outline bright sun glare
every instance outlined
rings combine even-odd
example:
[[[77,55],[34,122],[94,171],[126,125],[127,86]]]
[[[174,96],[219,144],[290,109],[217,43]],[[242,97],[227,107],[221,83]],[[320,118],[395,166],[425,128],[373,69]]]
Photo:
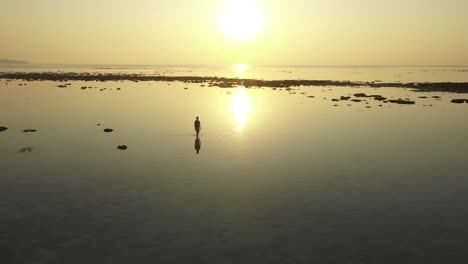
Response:
[[[261,30],[263,26],[263,16],[260,7],[256,0],[225,0],[225,1],[220,14],[220,29],[230,38],[237,41],[243,41],[254,38]]]

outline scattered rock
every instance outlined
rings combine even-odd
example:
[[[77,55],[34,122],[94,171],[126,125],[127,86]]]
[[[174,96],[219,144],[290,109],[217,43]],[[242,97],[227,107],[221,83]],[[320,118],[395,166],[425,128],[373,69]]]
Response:
[[[97,124],[97,126],[101,126],[101,124]]]
[[[332,99],[333,102],[339,102],[341,100],[337,99]]]
[[[360,98],[365,97],[369,97],[364,93],[357,93],[352,96]]]
[[[468,99],[455,99],[451,100],[452,103],[461,104],[466,102],[467,103],[468,103]]]
[[[8,128],[6,127],[0,127],[0,132],[2,132],[8,130]]]
[[[441,97],[439,96],[432,96],[432,98],[437,99],[441,99]]]
[[[413,101],[399,99],[397,100],[388,100],[388,102],[397,104],[406,105],[412,105],[416,103]]]
[[[350,101],[355,102],[362,102],[362,100],[358,99],[353,99]]]
[[[187,86],[186,88],[185,86],[184,90],[188,90]]]
[[[88,87],[84,86],[80,88],[83,90],[86,90],[87,88]]]
[[[32,152],[33,148],[32,147],[29,147],[21,149],[17,152],[20,153]]]
[[[59,85],[56,87],[62,88],[66,88],[68,86],[64,85]]]
[[[371,97],[375,100],[379,101],[383,101],[387,99],[388,98],[386,98],[381,95],[371,95],[368,97]]]
[[[306,96],[309,98],[315,98],[315,96]]]
[[[113,129],[107,128],[103,130],[105,131],[103,132],[109,133],[115,131]]]
[[[352,98],[349,96],[341,96],[340,100],[346,101]]]
[[[423,99],[427,99],[429,97],[425,96],[421,96],[417,98]]]
[[[128,147],[125,145],[121,145],[117,147],[117,149],[122,150],[127,150]]]
[[[33,133],[38,131],[35,129],[26,129],[21,132],[28,133]]]

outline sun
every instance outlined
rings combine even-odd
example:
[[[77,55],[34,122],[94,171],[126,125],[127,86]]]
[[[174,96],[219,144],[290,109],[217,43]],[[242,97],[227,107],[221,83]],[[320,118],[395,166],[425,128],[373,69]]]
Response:
[[[260,7],[257,1],[253,0],[225,0],[223,7],[221,9],[219,23],[221,31],[234,41],[245,41],[253,38],[257,36],[263,27],[263,15]]]

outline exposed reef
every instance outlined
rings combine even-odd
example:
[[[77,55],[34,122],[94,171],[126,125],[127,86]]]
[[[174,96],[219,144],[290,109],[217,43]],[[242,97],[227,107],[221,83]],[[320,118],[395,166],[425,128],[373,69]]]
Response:
[[[214,77],[184,76],[170,76],[152,75],[130,74],[115,74],[62,72],[0,72],[0,79],[9,79],[33,81],[55,81],[59,82],[80,81],[96,81],[100,82],[113,81],[134,81],[132,82],[147,81],[176,82],[194,83],[207,84],[212,87],[229,88],[239,86],[243,86],[248,88],[255,87],[286,88],[305,86],[312,86],[359,87],[382,88],[388,87],[395,88],[406,88],[413,89],[417,91],[443,92],[462,93],[468,93],[468,82],[412,82],[408,83],[392,82],[370,82],[348,81],[324,80],[269,80],[247,79],[236,78]],[[70,84],[60,85],[64,88]]]

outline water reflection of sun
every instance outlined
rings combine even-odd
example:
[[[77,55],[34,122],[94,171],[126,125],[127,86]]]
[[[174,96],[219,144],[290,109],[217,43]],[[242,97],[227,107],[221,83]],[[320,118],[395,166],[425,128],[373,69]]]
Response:
[[[241,86],[238,86],[237,89],[236,93],[232,101],[231,105],[231,109],[236,119],[236,124],[237,126],[236,131],[241,132],[245,124],[246,124],[247,118],[251,110],[251,103],[248,97],[245,92],[245,88]]]

